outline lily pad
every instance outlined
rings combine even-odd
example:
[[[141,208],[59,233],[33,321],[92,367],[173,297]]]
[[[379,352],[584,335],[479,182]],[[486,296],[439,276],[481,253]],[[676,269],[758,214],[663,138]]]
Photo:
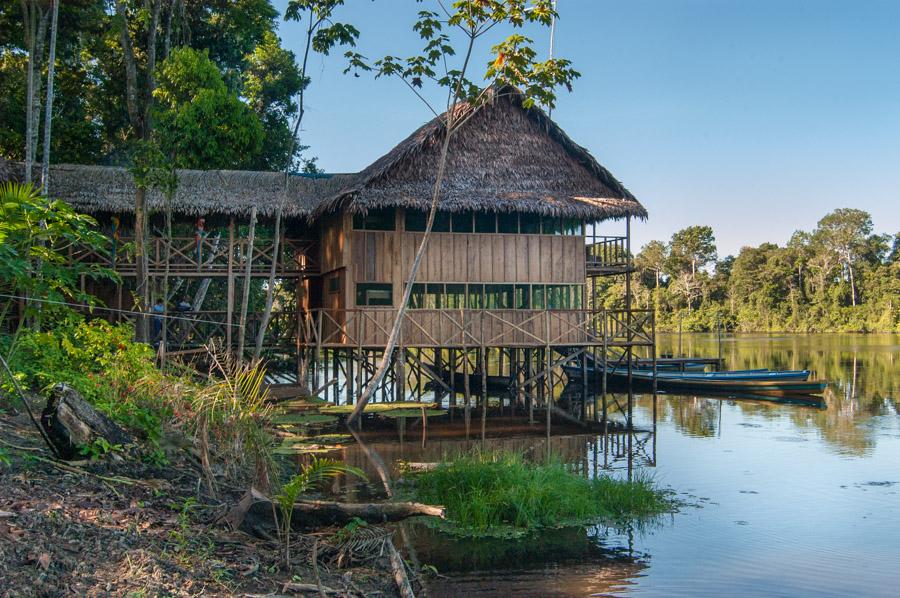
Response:
[[[273,418],[276,424],[284,424],[305,425],[333,423],[337,421],[337,417],[319,413],[289,413],[278,415]]]
[[[414,418],[421,418],[422,414],[422,409],[394,409],[396,410],[384,411],[378,414],[379,415],[384,417],[395,418],[405,417]],[[445,415],[446,411],[439,409],[425,409],[425,417],[433,417]]]
[[[367,404],[364,410],[365,413],[382,413],[388,411],[395,411],[401,409],[413,409],[420,412],[423,407],[427,409],[435,409],[436,403],[412,402],[391,402],[389,403],[373,403]],[[328,405],[320,409],[320,412],[326,414],[350,414],[354,409],[356,405]]]

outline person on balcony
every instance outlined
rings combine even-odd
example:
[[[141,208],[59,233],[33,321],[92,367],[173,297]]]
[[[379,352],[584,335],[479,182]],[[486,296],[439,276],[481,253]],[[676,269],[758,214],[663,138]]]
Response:
[[[164,322],[165,306],[162,298],[158,298],[151,308],[152,318],[152,327],[153,333],[152,338],[154,345],[158,345],[161,339],[162,330]]]

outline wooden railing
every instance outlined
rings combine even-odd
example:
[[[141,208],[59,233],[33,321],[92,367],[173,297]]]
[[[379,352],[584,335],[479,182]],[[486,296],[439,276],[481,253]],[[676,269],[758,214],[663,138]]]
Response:
[[[627,249],[627,238],[615,236],[594,236],[587,238],[590,242],[585,246],[586,256],[586,267],[588,274],[614,274],[626,272],[631,267]]]
[[[590,346],[605,344],[610,345],[653,345],[652,311],[632,310],[630,314],[624,310],[443,310],[417,309],[407,311],[401,324],[400,343],[406,347],[429,348],[490,346],[495,347]],[[386,345],[397,311],[390,308],[356,308],[352,309],[317,309],[302,313],[300,323],[301,345],[323,347],[382,347]]]
[[[165,270],[168,256],[170,274],[174,276],[211,276],[227,274],[229,266],[229,238],[222,236],[207,236],[198,243],[194,237],[173,237],[170,245],[164,237],[150,238],[146,247],[150,274],[161,275]],[[280,276],[311,274],[318,272],[317,245],[314,241],[301,239],[283,239],[279,246],[276,274]],[[122,237],[117,241],[115,254],[103,256],[91,249],[74,247],[70,251],[70,259],[114,268],[119,273],[127,276],[135,274],[135,261],[133,251],[133,238]],[[274,256],[274,239],[258,240],[254,243],[251,273],[257,276],[268,275]],[[247,239],[238,239],[230,246],[231,268],[235,274],[243,273],[249,252],[249,245]]]
[[[208,311],[184,312],[171,311],[161,320],[166,332],[166,344],[168,350],[200,348],[214,340],[222,343],[227,337],[227,311]],[[272,313],[264,338],[263,346],[267,348],[289,348],[295,346],[297,327],[297,313],[293,311],[276,311]],[[248,314],[245,337],[248,346],[253,346],[261,324],[262,313]],[[147,317],[154,343],[162,338],[161,329],[158,334],[154,315],[150,314]],[[235,344],[239,331],[239,315],[233,314],[232,337]],[[122,321],[134,322],[135,315],[122,316]]]

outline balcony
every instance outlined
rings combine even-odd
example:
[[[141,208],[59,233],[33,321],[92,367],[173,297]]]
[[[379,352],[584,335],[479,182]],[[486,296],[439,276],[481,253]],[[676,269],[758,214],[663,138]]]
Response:
[[[591,276],[605,276],[623,274],[635,270],[629,258],[627,248],[627,238],[623,236],[587,236],[588,242],[585,247],[586,255],[586,275]]]

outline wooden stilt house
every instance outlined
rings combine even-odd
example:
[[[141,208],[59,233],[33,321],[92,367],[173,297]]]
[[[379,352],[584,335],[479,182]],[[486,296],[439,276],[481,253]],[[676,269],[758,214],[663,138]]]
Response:
[[[465,103],[455,107],[469,118],[451,139],[447,168],[439,199],[438,212],[402,329],[401,350],[431,350],[432,368],[457,363],[446,351],[490,350],[516,351],[533,349],[570,355],[612,345],[653,344],[649,318],[629,308],[618,314],[599,309],[590,298],[592,277],[631,273],[629,234],[632,218],[646,219],[647,211],[619,181],[538,108],[525,108],[520,94],[506,89],[473,113]],[[358,174],[289,176],[267,172],[181,171],[176,195],[169,202],[158,192],[149,193],[152,219],[148,267],[156,289],[167,268],[177,294],[189,289],[197,323],[169,336],[182,348],[200,345],[216,335],[233,345],[238,306],[236,281],[248,270],[258,280],[268,276],[274,259],[282,293],[293,294],[292,302],[282,298],[266,346],[299,354],[344,351],[361,371],[372,371],[365,352],[383,349],[417,248],[422,241],[444,132],[443,119],[435,118]],[[135,268],[129,249],[134,193],[133,179],[124,168],[62,165],[51,168],[53,195],[96,217],[117,244],[111,263],[125,278],[122,287],[96,290],[107,305],[128,311]],[[333,372],[341,370],[349,401],[365,380],[335,362]],[[625,234],[599,237],[596,224],[609,220],[625,220]],[[246,237],[248,214],[255,204],[262,220],[252,249]],[[162,215],[168,204],[175,216],[176,233],[170,242],[162,232]],[[279,209],[285,216],[277,256],[270,223]],[[260,307],[251,308],[247,334],[254,335]],[[101,260],[99,256],[75,252],[72,259]],[[214,307],[197,295],[215,295]],[[13,170],[12,178],[21,177],[21,165]]]

